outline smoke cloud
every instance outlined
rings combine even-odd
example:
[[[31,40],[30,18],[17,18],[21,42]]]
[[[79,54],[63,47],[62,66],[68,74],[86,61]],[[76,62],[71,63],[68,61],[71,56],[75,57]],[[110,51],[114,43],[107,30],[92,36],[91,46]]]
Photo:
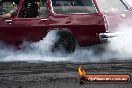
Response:
[[[128,4],[132,6],[132,1],[130,0],[126,0]]]

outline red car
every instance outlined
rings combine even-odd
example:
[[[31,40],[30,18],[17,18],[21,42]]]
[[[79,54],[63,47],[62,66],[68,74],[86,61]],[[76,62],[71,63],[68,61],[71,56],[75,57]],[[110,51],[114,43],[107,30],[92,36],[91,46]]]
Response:
[[[107,42],[107,38],[112,37],[114,34],[116,27],[118,23],[124,21],[124,20],[132,18],[131,7],[123,0],[20,0],[17,6],[16,13],[17,14],[13,17],[4,19],[5,18],[0,18],[0,40],[5,42],[8,43],[18,45],[22,43],[24,41],[32,42],[36,42],[41,40],[45,37],[52,33],[58,37],[55,41],[51,41],[53,42],[52,46],[52,50],[59,49],[60,49],[61,46],[67,52],[73,52],[77,43],[81,46],[85,46],[103,43],[103,42]],[[13,3],[11,2],[3,2],[0,6],[0,14],[6,13],[11,9],[13,8]],[[6,0],[9,1],[11,0]],[[34,6],[37,5],[36,7]]]

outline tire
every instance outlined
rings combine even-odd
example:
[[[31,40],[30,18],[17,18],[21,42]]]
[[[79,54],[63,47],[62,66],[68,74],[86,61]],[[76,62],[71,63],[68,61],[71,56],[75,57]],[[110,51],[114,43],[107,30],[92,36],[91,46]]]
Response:
[[[57,40],[52,41],[52,45],[50,46],[52,47],[51,50],[53,53],[58,52],[58,51],[61,52],[67,53],[71,53],[75,51],[75,45],[76,47],[75,40],[72,35],[68,32],[66,32],[62,30],[55,30],[51,30],[53,35],[57,38],[55,39]],[[53,31],[54,31],[54,35],[53,32]]]

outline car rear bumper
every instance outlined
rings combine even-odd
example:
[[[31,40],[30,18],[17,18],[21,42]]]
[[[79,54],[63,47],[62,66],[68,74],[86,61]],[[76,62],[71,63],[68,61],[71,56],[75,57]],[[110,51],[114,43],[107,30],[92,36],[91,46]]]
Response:
[[[121,35],[120,33],[100,33],[99,35],[100,43],[105,43],[109,42],[109,38],[111,38]]]

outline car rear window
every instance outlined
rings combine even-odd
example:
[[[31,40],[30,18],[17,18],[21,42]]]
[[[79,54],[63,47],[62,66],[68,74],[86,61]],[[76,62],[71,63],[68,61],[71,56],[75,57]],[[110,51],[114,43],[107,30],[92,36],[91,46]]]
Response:
[[[77,13],[96,13],[96,10],[92,2],[92,0],[52,0],[53,9],[55,13],[60,14]]]
[[[98,0],[100,5],[101,5],[102,10],[107,13],[107,12],[120,11],[128,10],[127,5],[126,7],[125,2],[124,4],[122,0]]]

